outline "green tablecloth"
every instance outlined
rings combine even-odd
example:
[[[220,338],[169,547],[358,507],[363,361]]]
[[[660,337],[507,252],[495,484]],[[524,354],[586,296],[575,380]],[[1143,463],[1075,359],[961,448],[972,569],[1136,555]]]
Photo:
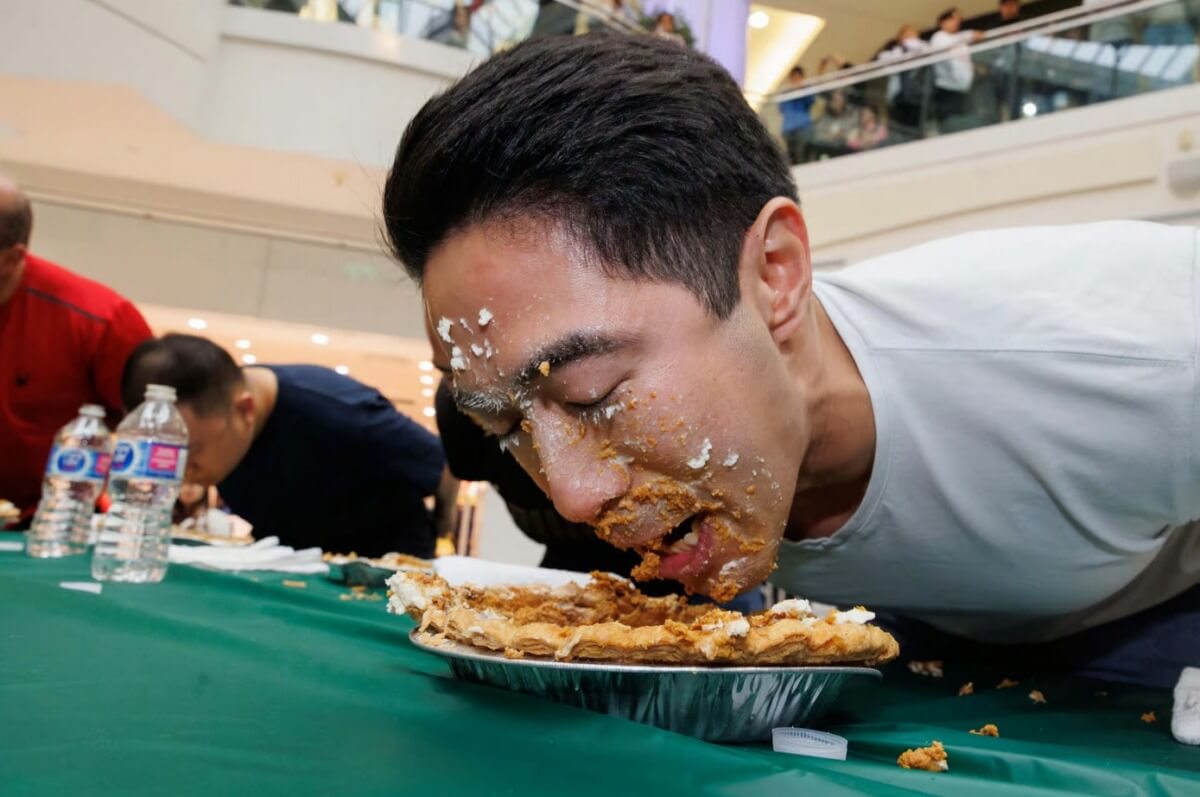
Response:
[[[720,746],[548,702],[452,680],[444,663],[407,642],[411,622],[385,614],[383,601],[344,600],[347,590],[320,578],[276,574],[230,575],[175,565],[159,586],[105,585],[100,596],[62,589],[59,582],[88,580],[85,558],[34,562],[20,553],[0,553],[0,795],[82,794],[362,795],[605,794],[835,795],[860,793],[973,795],[1096,794],[1200,794],[1200,749],[1178,745],[1169,737],[1169,692],[1037,677],[1009,690],[991,688],[1003,674],[947,662],[945,679],[922,678],[893,666],[884,681],[850,690],[824,725],[851,740],[849,761],[824,761],[776,754],[766,746]],[[950,752],[951,772],[935,774],[901,770],[894,763],[899,752],[937,738]],[[1000,739],[967,734],[988,721],[1000,726]],[[958,698],[957,689],[973,679],[978,693]],[[1026,695],[1039,688],[1049,702],[1036,706]],[[1140,721],[1146,711],[1157,712],[1157,724]],[[305,581],[305,588],[284,586],[284,579]]]

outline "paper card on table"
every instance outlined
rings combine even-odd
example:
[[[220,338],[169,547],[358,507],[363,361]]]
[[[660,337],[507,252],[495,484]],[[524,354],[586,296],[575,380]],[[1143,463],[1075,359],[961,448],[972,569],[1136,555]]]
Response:
[[[90,593],[95,594],[100,594],[102,589],[103,584],[96,582],[60,582],[60,587],[70,590]]]
[[[0,552],[20,552],[24,550],[24,543],[21,541],[0,541]]]

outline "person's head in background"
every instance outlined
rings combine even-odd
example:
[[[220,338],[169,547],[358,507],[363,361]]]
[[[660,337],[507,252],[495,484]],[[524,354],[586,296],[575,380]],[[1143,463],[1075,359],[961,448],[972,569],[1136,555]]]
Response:
[[[455,6],[454,17],[454,28],[458,31],[464,33],[470,29],[471,21],[471,14],[469,9],[461,3]]]
[[[822,75],[837,71],[846,65],[846,59],[838,53],[824,55],[819,62],[817,72],[818,75]]]
[[[0,175],[0,305],[8,300],[15,291],[22,277],[33,223],[32,204],[15,183]]]
[[[1003,23],[1007,24],[1016,21],[1020,16],[1021,9],[1019,0],[1000,0],[998,8],[1000,18]]]
[[[710,58],[653,37],[584,37],[532,39],[486,62],[418,112],[404,135],[384,191],[383,214],[393,250],[422,288],[436,362],[450,368],[457,405],[509,450],[568,521],[609,527],[609,544],[638,549],[690,528],[697,534],[679,544],[706,546],[673,572],[665,556],[658,574],[720,598],[761,583],[771,571],[809,433],[787,360],[815,318],[809,304],[807,236],[788,162],[729,74]],[[664,518],[651,502],[636,504],[637,496],[660,488],[679,498]],[[616,508],[624,501],[636,502],[626,515]]]
[[[919,33],[916,27],[911,24],[903,24],[896,35],[896,41],[900,43],[919,38]]]
[[[132,351],[125,367],[122,383],[122,397],[128,411],[142,402],[147,384],[159,384],[174,387],[177,395],[177,405],[187,425],[189,436],[189,453],[185,480],[206,486],[217,485],[225,479],[245,456],[255,438],[260,410],[240,368],[225,349],[204,338],[190,335],[172,333],[145,341]]]
[[[848,111],[848,100],[847,95],[844,89],[839,88],[831,91],[828,95],[828,100],[826,108],[826,114],[839,117]]]
[[[788,75],[787,82],[788,87],[793,88],[799,87],[803,85],[805,81],[806,75],[805,71],[801,65],[797,64],[791,68]]]
[[[961,29],[963,20],[961,12],[957,7],[952,7],[941,13],[938,18],[938,25],[941,30],[948,33],[958,33]]]
[[[673,14],[667,12],[663,12],[658,15],[655,28],[655,31],[661,33],[673,33],[675,30],[675,20]]]

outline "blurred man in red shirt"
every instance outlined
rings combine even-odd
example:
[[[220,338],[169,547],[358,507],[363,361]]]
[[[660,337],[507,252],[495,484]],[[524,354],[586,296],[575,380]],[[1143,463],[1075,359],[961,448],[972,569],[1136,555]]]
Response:
[[[27,251],[32,227],[32,210],[29,200],[16,185],[0,176],[0,498],[12,501],[27,519],[38,502],[43,471],[56,432],[76,415],[82,403],[96,403],[108,408],[112,422],[122,407],[120,388],[123,368],[129,352],[152,333],[141,315],[130,302],[107,287],[72,273]]]

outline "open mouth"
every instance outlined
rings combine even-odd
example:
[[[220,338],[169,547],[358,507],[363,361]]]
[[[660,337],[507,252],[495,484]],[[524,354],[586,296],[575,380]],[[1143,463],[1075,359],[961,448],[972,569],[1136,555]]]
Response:
[[[706,568],[712,556],[714,545],[714,531],[704,515],[698,514],[690,517],[678,525],[667,535],[659,540],[655,548],[661,558],[658,569],[659,577],[668,579],[681,580],[696,576]]]

